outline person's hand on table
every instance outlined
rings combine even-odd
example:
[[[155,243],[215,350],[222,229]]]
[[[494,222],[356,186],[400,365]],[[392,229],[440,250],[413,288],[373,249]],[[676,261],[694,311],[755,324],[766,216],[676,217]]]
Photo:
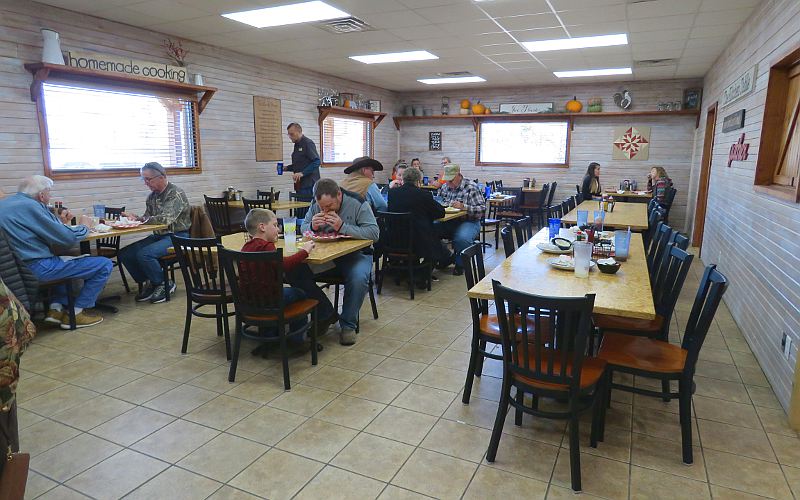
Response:
[[[300,181],[303,175],[301,174],[303,173],[294,173],[292,174],[293,180],[296,183]]]
[[[310,256],[310,254],[315,247],[316,245],[314,241],[312,240],[308,240],[310,241],[307,241],[301,245],[301,249],[306,251]]]
[[[460,210],[464,210],[465,209],[465,205],[461,202],[457,201],[454,201],[450,203],[450,205],[451,207],[456,208]]]
[[[130,220],[140,220],[140,217],[134,213],[130,212],[122,212],[120,215],[129,219]]]

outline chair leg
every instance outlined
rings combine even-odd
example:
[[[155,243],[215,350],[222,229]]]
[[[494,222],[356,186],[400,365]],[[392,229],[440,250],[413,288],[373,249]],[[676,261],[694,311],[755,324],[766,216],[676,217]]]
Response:
[[[497,249],[499,248],[499,236],[500,230],[499,223],[495,225],[495,244],[494,248]]]
[[[170,289],[168,280],[169,276],[169,270],[168,266],[164,265],[162,265],[163,275],[163,283],[165,287],[166,293],[165,297],[167,302],[171,301],[170,300]]]
[[[191,322],[193,314],[192,313],[192,301],[187,298],[187,306],[183,338],[181,351],[182,355],[187,353],[189,337],[190,333]]]
[[[73,294],[72,285],[71,280],[67,279],[65,284],[67,296],[68,304],[67,303],[70,330],[76,330],[77,328],[76,322],[75,305],[75,300]]]
[[[509,404],[510,394],[510,385],[507,386],[505,380],[504,381],[501,396],[499,403],[495,421],[486,458],[488,462],[493,462],[495,461],[498,448]]]
[[[570,465],[571,477],[571,484],[573,491],[581,491],[580,451],[579,434],[579,419],[577,415],[575,415],[570,419],[569,428]]]
[[[373,315],[373,318],[377,320],[379,318],[377,306],[374,292],[373,287],[374,289],[374,282],[371,278],[368,284],[369,288],[368,289],[368,293],[371,306]]]
[[[523,411],[519,408],[515,408],[515,426],[522,426]],[[518,387],[515,399],[518,405],[524,405],[524,393]]]
[[[280,347],[282,362],[283,374],[284,386],[285,390],[290,390],[289,363],[288,356],[287,341],[285,333],[285,324],[278,324],[280,339]]]
[[[316,366],[318,363],[317,342],[318,326],[318,318],[317,309],[316,307],[312,310],[311,319],[312,323],[311,332],[311,349],[312,365]]]
[[[231,361],[231,348],[229,327],[228,314],[227,304],[222,304],[221,308],[223,313],[223,332],[226,350],[226,356],[227,360]]]
[[[471,351],[464,391],[462,398],[462,404],[469,404],[472,387],[473,387],[474,377],[479,356],[483,357],[478,350],[478,342],[477,337],[473,334],[471,345]]]
[[[414,273],[414,269],[413,264],[409,258],[408,281],[409,281],[408,286],[409,284],[410,299],[414,301],[414,290],[415,286]]]
[[[117,261],[117,266],[119,270],[123,284],[126,290],[126,293],[130,293],[130,288],[124,271],[123,267],[119,261]]]
[[[229,382],[235,382],[235,377],[236,371],[240,350],[243,326],[240,321],[236,320],[235,334],[234,347],[233,352],[229,374]]]
[[[478,359],[476,365],[475,376],[479,378],[482,376],[482,371],[485,359],[485,355],[481,355]],[[480,338],[479,343],[479,347],[481,351],[486,352],[486,341]]]
[[[693,464],[692,436],[691,411],[691,399],[692,383],[691,379],[682,378],[679,382],[679,408],[681,432],[682,448],[683,462],[686,464]]]
[[[334,308],[336,312],[338,312],[339,304],[339,285],[337,284],[338,285],[334,285]]]
[[[662,391],[665,395],[662,397],[662,401],[665,402],[670,402],[672,398],[668,395],[671,391],[671,386],[670,381],[666,380],[662,380]]]
[[[382,270],[376,274],[377,288],[377,293],[381,295],[383,283],[384,277],[384,271],[386,268],[387,262],[387,258],[384,254],[382,261]]]

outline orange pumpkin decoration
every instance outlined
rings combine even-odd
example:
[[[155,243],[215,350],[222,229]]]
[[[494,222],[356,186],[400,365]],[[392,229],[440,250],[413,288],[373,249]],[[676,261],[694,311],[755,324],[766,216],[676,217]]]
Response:
[[[462,99],[460,103],[460,108],[463,109],[469,109],[471,104],[469,100],[467,99]]]
[[[486,109],[487,109],[485,105],[483,105],[479,100],[474,104],[472,105],[471,110],[472,108],[472,113],[476,115],[481,115],[485,113]]]
[[[491,109],[489,107],[485,107],[484,115],[485,114],[487,115],[492,113]]]
[[[565,106],[566,111],[576,113],[580,112],[582,110],[583,106],[581,102],[577,100],[575,95],[572,100],[568,101]]]

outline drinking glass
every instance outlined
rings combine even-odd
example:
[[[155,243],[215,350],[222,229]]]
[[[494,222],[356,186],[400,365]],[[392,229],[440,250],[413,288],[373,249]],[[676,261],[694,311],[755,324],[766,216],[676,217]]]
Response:
[[[575,276],[581,278],[587,278],[589,274],[590,262],[593,245],[586,241],[576,241],[573,246],[574,260],[574,268]]]
[[[100,218],[104,218],[105,216],[105,205],[103,204],[94,204],[93,207],[93,211],[94,217]]]
[[[619,261],[623,261],[627,260],[629,253],[630,237],[630,233],[626,231],[619,230],[615,232],[615,259]]]
[[[551,239],[558,235],[559,230],[561,226],[561,218],[548,218],[549,230],[549,238]]]
[[[594,220],[594,225],[597,230],[602,231],[603,229],[605,213],[603,210],[596,210],[593,212]]]
[[[284,237],[285,243],[287,247],[296,245],[296,224],[297,220],[296,217],[285,217],[283,220],[284,233]]]
[[[424,176],[422,180],[423,185],[426,186],[429,184],[429,178],[428,176]]]
[[[588,224],[588,210],[578,210],[577,213],[577,225],[580,227],[584,226]]]

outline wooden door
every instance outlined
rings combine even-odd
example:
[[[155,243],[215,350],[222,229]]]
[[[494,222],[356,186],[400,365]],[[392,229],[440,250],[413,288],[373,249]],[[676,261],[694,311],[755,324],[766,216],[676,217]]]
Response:
[[[698,192],[695,210],[694,227],[692,238],[692,246],[701,247],[702,243],[707,204],[709,183],[711,168],[717,111],[717,103],[714,104],[708,108],[705,130]]]
[[[775,184],[797,188],[798,166],[800,162],[800,123],[798,123],[800,112],[800,64],[796,64],[788,71],[788,82],[786,100],[786,105],[780,142],[780,147],[779,159],[773,180]]]

